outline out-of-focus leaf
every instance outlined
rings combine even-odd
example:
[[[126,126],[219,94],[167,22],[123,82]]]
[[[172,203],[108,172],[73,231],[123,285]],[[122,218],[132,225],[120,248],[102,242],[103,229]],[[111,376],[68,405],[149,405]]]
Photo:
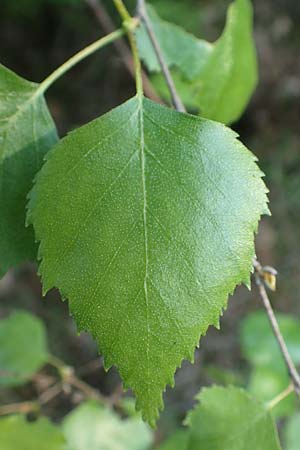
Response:
[[[187,450],[188,442],[189,438],[189,434],[188,430],[178,430],[161,445],[158,450]]]
[[[263,311],[258,311],[247,316],[244,320],[241,326],[241,341],[242,351],[244,355],[253,366],[266,367],[278,371],[286,370],[286,369],[276,338],[275,338],[266,315]],[[300,363],[300,321],[293,317],[288,315],[277,313],[276,316],[283,336],[293,359],[296,364]]]
[[[14,313],[6,319],[0,320],[0,386],[10,386],[22,384],[28,381],[33,374],[43,365],[47,362],[48,356],[45,331],[43,324],[39,319],[24,311],[19,311]]]
[[[35,261],[37,249],[34,240],[33,227],[25,227],[27,195],[32,186],[34,176],[41,168],[44,156],[49,149],[57,142],[57,135],[55,126],[47,107],[41,85],[27,81],[0,64],[0,212],[0,277],[4,275],[8,268],[15,266],[25,261]]]
[[[254,399],[245,391],[239,388],[231,387],[226,388],[215,386],[214,387],[203,389],[198,397],[200,403],[188,416],[188,423],[190,427],[190,439],[187,448],[189,450],[281,450],[277,431],[272,416],[265,406]]]
[[[89,401],[79,406],[66,417],[63,422],[63,431],[70,450],[147,450],[150,446],[152,442],[152,433],[147,425],[139,418],[132,418],[121,420],[113,411],[106,408],[93,401]]]
[[[0,450],[67,450],[66,443],[63,435],[59,428],[53,424],[46,418],[41,418],[33,422],[28,422],[24,416],[18,415],[15,415],[0,419]]]
[[[221,37],[213,44],[206,43],[187,33],[183,29],[161,20],[155,12],[149,7],[149,16],[167,63],[171,69],[175,84],[186,106],[193,111],[197,110],[204,117],[228,124],[238,119],[244,110],[257,84],[257,69],[256,52],[253,38],[252,15],[252,8],[250,0],[235,0],[230,6],[228,10],[226,25]],[[161,70],[143,26],[137,32],[140,55],[150,71],[156,72]],[[161,75],[156,74],[152,80],[159,94],[166,99],[171,98]]]
[[[252,23],[253,19],[251,0],[235,0],[229,7],[224,32],[215,44],[207,63],[200,75],[201,85],[198,96],[200,114],[205,117],[225,123],[231,123],[238,119],[248,103],[257,83],[257,71],[256,52],[252,32]]]
[[[287,423],[285,425],[283,433],[284,442],[285,446],[284,445],[284,450],[299,450],[300,446],[300,413],[295,414],[295,415],[288,419]]]
[[[285,367],[283,370],[273,370],[272,368],[264,367],[257,367],[253,369],[250,377],[249,384],[247,388],[255,398],[265,402],[269,402],[287,388],[287,386],[291,383]],[[275,418],[285,417],[294,413],[296,409],[297,403],[295,395],[292,393],[286,398],[280,401],[272,410],[272,412]]]
[[[170,67],[179,67],[182,73],[187,80],[192,80],[200,73],[207,61],[212,49],[212,45],[205,41],[197,38],[180,27],[162,20],[157,14],[152,6],[148,6],[148,12],[153,28],[155,35],[159,42],[167,65]],[[142,25],[136,30],[139,52],[141,57],[151,72],[160,72],[161,68],[155,52],[144,26]]]

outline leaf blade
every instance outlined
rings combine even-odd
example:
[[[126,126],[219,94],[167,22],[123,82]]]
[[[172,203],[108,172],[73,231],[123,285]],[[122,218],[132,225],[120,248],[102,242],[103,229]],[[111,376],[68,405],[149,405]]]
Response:
[[[32,186],[33,178],[42,165],[44,155],[57,141],[55,126],[48,110],[43,96],[39,89],[39,85],[30,82],[18,76],[7,68],[0,64],[0,189],[0,203],[1,207],[0,226],[0,276],[3,276],[8,269],[25,261],[34,261],[36,256],[36,247],[34,241],[33,228],[25,228],[26,196]]]
[[[165,108],[148,100],[135,97],[124,104],[67,136],[50,153],[47,162],[38,176],[29,204],[28,220],[34,223],[37,238],[40,242],[41,271],[45,291],[56,285],[70,302],[70,308],[79,330],[88,329],[98,342],[107,367],[117,364],[126,386],[133,388],[144,417],[153,425],[162,406],[162,393],[167,383],[173,384],[173,375],[183,358],[193,359],[193,350],[210,324],[218,325],[219,316],[236,284],[249,281],[253,253],[253,236],[259,217],[266,210],[266,189],[261,179],[261,173],[255,164],[253,155],[238,142],[234,133],[222,125]]]
[[[190,429],[190,439],[187,448],[191,450],[239,450],[243,447],[243,450],[279,450],[281,449],[277,432],[271,414],[266,410],[264,406],[251,397],[244,390],[232,386],[225,388],[217,386],[203,389],[198,397],[200,404],[189,414],[188,421]]]
[[[16,311],[7,318],[0,321],[0,370],[1,374],[0,379],[0,386],[16,386],[27,382],[35,372],[39,370],[48,360],[48,354],[45,330],[43,324],[39,319],[24,311]]]

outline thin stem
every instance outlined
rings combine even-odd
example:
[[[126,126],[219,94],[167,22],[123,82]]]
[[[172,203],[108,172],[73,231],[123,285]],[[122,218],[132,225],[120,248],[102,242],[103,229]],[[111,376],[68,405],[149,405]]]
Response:
[[[144,0],[138,0],[138,15],[141,19],[145,26],[147,32],[152,44],[161,67],[162,72],[164,76],[169,90],[171,95],[173,105],[175,109],[181,112],[187,112],[178,94],[174,83],[169,69],[167,65],[159,43],[155,35],[151,22],[149,18]]]
[[[101,1],[95,0],[85,0],[85,3],[88,5],[104,32],[108,34],[115,30],[114,24],[107,12],[104,6]],[[123,37],[113,42],[113,45],[123,60],[124,64],[131,76],[135,79],[135,70],[133,58],[130,50]],[[149,78],[143,69],[142,71],[143,88],[146,96],[155,101],[162,104],[164,103],[160,97],[158,96],[153,87]]]
[[[4,405],[0,407],[0,416],[5,415],[17,413],[24,414],[26,414],[30,412],[37,411],[39,410],[39,404],[36,402],[24,402],[20,403],[15,403]]]
[[[253,263],[255,270],[255,277],[256,283],[258,287],[259,293],[261,298],[267,314],[275,337],[277,341],[284,360],[287,368],[296,393],[298,396],[300,393],[300,376],[293,362],[286,344],[284,339],[281,333],[279,325],[275,315],[264,285],[262,279],[263,272],[263,268],[260,263],[255,259]]]
[[[130,15],[125,6],[122,0],[114,0],[115,6],[121,17],[123,21],[123,25],[127,30],[128,37],[133,57],[135,69],[136,87],[137,95],[142,98],[143,93],[143,89],[142,70],[141,63],[139,58],[136,40],[133,30],[132,26],[130,26],[130,22],[133,20]]]
[[[42,81],[37,91],[39,93],[43,93],[58,79],[78,63],[99,49],[113,42],[122,36],[126,33],[126,29],[119,29],[114,31],[108,35],[101,38],[86,47],[77,53],[69,59],[48,76],[44,81]],[[130,26],[134,27],[137,26],[137,22],[132,21]]]
[[[73,368],[67,365],[57,357],[51,355],[48,361],[51,365],[57,369],[61,377],[63,382],[76,388],[80,390],[84,393],[86,397],[96,399],[107,404],[111,404],[105,397],[101,395],[99,391],[93,388],[75,375]]]
[[[44,405],[49,402],[59,394],[62,390],[62,386],[61,382],[58,382],[50,387],[46,390],[39,396],[38,401],[40,405]]]
[[[269,402],[267,404],[267,409],[270,410],[287,397],[294,391],[294,386],[292,382],[286,389],[279,394],[273,399]]]
[[[87,398],[95,399],[100,401],[104,403],[107,403],[105,397],[102,396],[97,390],[93,388],[88,384],[78,378],[74,375],[72,375],[65,381],[71,385],[76,388],[83,392]]]

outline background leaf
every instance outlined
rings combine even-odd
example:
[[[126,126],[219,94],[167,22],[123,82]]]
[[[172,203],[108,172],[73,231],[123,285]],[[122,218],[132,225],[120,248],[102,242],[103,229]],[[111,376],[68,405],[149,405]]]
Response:
[[[134,418],[122,420],[111,410],[101,406],[98,402],[90,401],[79,406],[64,419],[62,427],[66,439],[71,450],[147,450],[150,446],[152,442],[152,433],[146,424],[142,422],[141,418]]]
[[[285,447],[283,448],[286,450],[298,450],[299,448],[299,441],[300,419],[300,414],[299,412],[287,420],[289,421],[285,424],[284,433],[283,431]]]
[[[155,35],[159,42],[167,65],[170,67],[175,67],[179,68],[184,76],[186,80],[193,80],[200,73],[208,59],[212,49],[212,45],[206,41],[197,38],[180,27],[174,24],[166,22],[159,17],[152,6],[148,5],[147,9],[153,28]],[[144,26],[143,25],[138,28],[136,32],[139,52],[141,57],[146,64],[150,72],[160,72],[161,68],[150,40]]]
[[[195,410],[190,413],[188,420],[190,428],[190,439],[187,450],[280,450],[280,444],[276,429],[272,417],[265,407],[254,399],[242,389],[234,387],[223,388],[215,386],[210,388],[206,388],[201,391],[198,397],[200,404],[196,406]]]
[[[261,401],[268,402],[274,398],[286,389],[290,382],[290,380],[286,369],[278,371],[267,367],[254,367],[251,373],[247,388],[253,396]],[[292,414],[296,411],[297,405],[297,399],[293,393],[281,401],[272,409],[272,413],[275,418],[281,418]]]
[[[189,439],[189,435],[188,430],[178,430],[165,441],[159,448],[159,450],[187,450],[188,443]]]
[[[89,330],[97,340],[105,359],[106,368],[117,364],[126,386],[132,387],[137,397],[137,407],[142,410],[143,417],[153,424],[162,405],[162,393],[167,383],[173,384],[173,375],[183,358],[193,359],[194,348],[210,324],[218,326],[220,313],[227,303],[228,294],[241,282],[248,283],[254,253],[253,238],[261,214],[267,211],[266,190],[254,157],[236,138],[236,134],[220,124],[177,112],[147,100],[135,97],[116,109],[70,134],[55,147],[39,175],[30,199],[28,220],[34,223],[37,238],[40,242],[41,272],[45,291],[56,285],[68,300],[79,330]]]
[[[45,102],[43,95],[39,90],[39,85],[30,82],[20,77],[2,65],[0,65],[0,211],[0,278],[11,266],[15,266],[25,261],[34,261],[36,257],[36,249],[32,227],[25,228],[26,197],[32,186],[34,176],[41,167],[44,155],[57,141],[56,129]]]
[[[245,357],[253,366],[248,388],[253,395],[257,398],[264,401],[269,401],[286,388],[290,382],[287,370],[276,340],[270,326],[269,321],[264,311],[257,311],[247,316],[242,322],[240,335],[242,352]],[[280,313],[276,313],[276,315],[280,328],[291,355],[296,364],[300,363],[300,322],[292,316]],[[276,417],[280,417],[292,414],[295,410],[296,406],[296,399],[294,395],[291,395],[282,401],[273,409],[273,413]]]
[[[264,311],[258,311],[248,315],[244,320],[241,327],[241,341],[242,351],[245,357],[256,367],[267,367],[274,370],[287,370],[282,358],[281,353],[273,333],[267,317]],[[296,364],[300,363],[300,321],[292,316],[280,313],[276,313],[276,315],[281,331],[293,360]]]
[[[186,106],[193,111],[199,111],[201,116],[228,124],[238,119],[244,110],[257,84],[257,67],[255,46],[252,34],[252,9],[250,0],[236,0],[229,6],[225,28],[221,36],[214,44],[210,44],[191,35],[179,27],[161,20],[151,7],[148,7],[150,19],[168,64],[171,69],[176,87]],[[137,31],[140,55],[150,71],[158,72],[160,68],[144,28],[140,27]],[[169,93],[162,75],[155,74],[152,80],[160,95],[165,98],[170,99]]]
[[[48,357],[46,337],[43,323],[39,319],[24,311],[19,311],[12,314],[6,319],[0,320],[0,386],[12,386],[22,384],[28,381],[33,374],[43,365],[47,362]]]
[[[248,103],[257,83],[257,71],[256,54],[252,32],[252,8],[250,0],[236,0],[229,6],[225,28],[222,35],[215,44],[208,61],[201,74],[201,86],[198,97],[200,112],[202,116],[222,122],[229,123],[236,121],[240,116]]]
[[[60,429],[53,424],[46,418],[40,418],[36,421],[32,422],[28,422],[24,416],[20,415],[15,415],[0,419],[0,440],[1,450],[67,450],[65,440]]]

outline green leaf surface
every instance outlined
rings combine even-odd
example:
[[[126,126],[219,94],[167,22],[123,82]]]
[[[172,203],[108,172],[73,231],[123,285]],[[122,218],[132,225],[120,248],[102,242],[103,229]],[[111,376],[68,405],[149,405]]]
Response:
[[[140,418],[136,418],[121,420],[113,411],[101,406],[96,402],[90,401],[81,405],[73,411],[64,419],[63,426],[63,431],[68,444],[68,449],[73,450],[148,450],[152,442],[152,433],[146,424]]]
[[[299,450],[300,444],[299,445],[300,439],[300,414],[299,412],[293,416],[289,419],[285,425],[283,433],[284,443],[285,443],[284,450]]]
[[[46,418],[41,418],[34,422],[28,422],[24,416],[18,415],[14,415],[0,419],[0,446],[1,450],[67,450],[64,437],[60,429],[53,424]]]
[[[210,324],[218,326],[220,314],[227,303],[227,297],[239,282],[248,283],[254,253],[253,238],[261,214],[267,211],[266,190],[254,157],[236,138],[236,134],[223,125],[166,108],[142,97],[135,97],[104,116],[69,134],[50,153],[47,162],[39,174],[30,198],[28,220],[34,224],[37,238],[40,242],[41,273],[45,291],[56,285],[68,300],[79,330],[88,330],[93,334],[104,357],[106,366],[117,365],[126,386],[133,389],[137,397],[137,408],[142,410],[143,417],[153,425],[162,405],[162,392],[168,383],[173,385],[173,375],[183,358],[193,359],[194,349]]]
[[[12,386],[22,384],[28,381],[33,374],[43,365],[47,362],[48,356],[46,338],[44,327],[42,322],[34,316],[23,311],[19,311],[12,314],[6,319],[0,320],[0,386]]]
[[[254,368],[252,371],[247,389],[254,397],[261,401],[268,402],[273,399],[286,389],[290,382],[289,376],[286,369],[278,371],[268,367],[259,367]],[[297,405],[297,400],[293,392],[289,396],[282,400],[272,409],[272,413],[275,418],[281,418],[292,414],[295,412]]]
[[[152,8],[148,7],[150,19],[168,65],[171,69],[176,87],[186,106],[193,111],[199,111],[201,116],[228,124],[238,119],[247,105],[257,83],[257,69],[256,52],[253,37],[252,14],[252,8],[250,0],[236,0],[229,6],[225,28],[221,36],[214,44],[210,44],[187,33],[179,27],[161,20]],[[137,36],[140,55],[151,72],[159,72],[160,68],[144,28],[137,29]],[[162,75],[154,74],[152,80],[159,94],[164,98],[171,99]]]
[[[253,16],[251,0],[236,0],[229,7],[224,32],[215,44],[208,61],[201,74],[201,87],[198,98],[200,110],[200,114],[205,117],[226,123],[231,123],[237,120],[247,105],[257,83],[257,71],[256,52],[252,35],[252,24]]]
[[[0,211],[0,277],[4,275],[8,268],[15,266],[25,261],[34,261],[36,257],[36,247],[34,243],[34,235],[32,227],[25,228],[26,197],[33,184],[33,178],[42,165],[44,154],[57,142],[57,136],[55,126],[48,110],[42,93],[39,89],[39,85],[28,81],[18,76],[7,68],[0,64]]]
[[[188,418],[188,422],[190,427],[190,438],[187,449],[189,450],[281,450],[276,428],[271,415],[264,406],[254,399],[242,389],[234,387],[229,387],[225,388],[215,386],[203,389],[198,397],[200,404],[196,406],[195,410],[191,412]]]
[[[172,435],[160,446],[158,450],[187,450],[188,446],[189,436],[188,430],[178,430]]]
[[[286,368],[276,339],[273,333],[267,317],[264,311],[258,311],[247,316],[244,320],[241,326],[241,344],[243,353],[250,363],[257,367],[266,367],[275,371],[286,372]],[[276,315],[281,331],[293,360],[296,364],[300,364],[300,321],[292,316],[280,313],[276,313]]]
[[[166,64],[170,67],[175,67],[179,68],[184,76],[187,80],[193,80],[202,70],[212,50],[212,45],[206,41],[197,38],[180,27],[174,24],[168,23],[160,18],[152,6],[148,5],[147,7],[149,18],[152,24],[154,33],[160,44],[161,48]],[[152,44],[143,24],[136,31],[138,46],[140,56],[151,72],[160,72],[161,68]]]

